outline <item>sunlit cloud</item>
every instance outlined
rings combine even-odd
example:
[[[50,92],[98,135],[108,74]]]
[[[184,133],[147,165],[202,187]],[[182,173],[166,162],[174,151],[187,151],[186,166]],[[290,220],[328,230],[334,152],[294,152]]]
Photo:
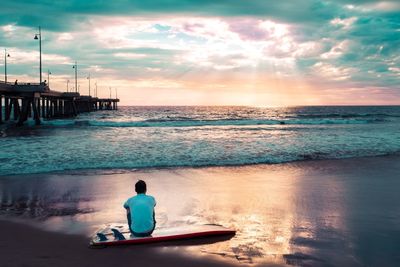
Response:
[[[17,48],[10,48],[12,49],[8,49],[8,54],[10,54],[10,58],[8,59],[8,63],[11,64],[22,64],[37,63],[39,60],[39,52],[37,51],[21,50]],[[43,53],[42,56],[42,60],[48,62],[48,64],[70,64],[72,60],[68,57],[60,55]]]
[[[349,29],[354,22],[355,22],[357,18],[355,17],[352,17],[344,19],[338,18],[336,18],[330,21],[331,24],[333,25],[342,27],[344,29]]]
[[[346,53],[349,46],[350,41],[349,40],[345,40],[333,46],[329,51],[322,54],[321,53],[321,58],[324,59],[334,59],[339,57],[345,53]]]
[[[356,71],[354,68],[338,67],[332,65],[327,63],[319,62],[313,66],[314,73],[321,76],[321,77],[326,78],[332,79],[338,81],[340,81],[350,79],[352,73]]]

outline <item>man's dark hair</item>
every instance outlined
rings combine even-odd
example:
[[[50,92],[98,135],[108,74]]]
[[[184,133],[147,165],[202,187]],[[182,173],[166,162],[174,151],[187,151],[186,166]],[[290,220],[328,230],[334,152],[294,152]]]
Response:
[[[135,185],[135,190],[137,194],[141,194],[146,192],[147,188],[146,184],[143,180],[139,180]]]

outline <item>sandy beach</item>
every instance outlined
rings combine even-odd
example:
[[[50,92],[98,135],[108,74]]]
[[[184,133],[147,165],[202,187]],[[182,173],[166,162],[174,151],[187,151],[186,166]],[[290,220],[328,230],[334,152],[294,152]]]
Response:
[[[1,255],[1,266],[7,267],[18,266],[130,266],[134,265],[147,266],[189,266],[226,266],[230,264],[210,260],[205,257],[190,257],[177,253],[154,253],[154,248],[163,245],[151,246],[146,246],[124,247],[101,249],[94,249],[88,248],[88,241],[86,237],[78,235],[72,235],[43,231],[33,227],[22,224],[0,221],[0,226],[2,230],[2,237],[0,241]],[[187,244],[197,244],[192,242]]]
[[[278,265],[323,266],[396,266],[400,257],[398,253],[400,246],[400,214],[398,189],[400,185],[400,158],[395,156],[334,160],[309,161],[283,164],[228,167],[157,169],[122,171],[92,171],[4,177],[0,178],[2,237],[0,241],[2,266],[109,266],[124,266],[135,264],[147,266],[213,266],[247,265],[260,266]],[[237,235],[228,241],[206,240],[176,243],[94,250],[88,248],[89,236],[104,223],[115,222],[124,223],[124,212],[120,205],[132,192],[133,182],[139,178],[147,179],[150,194],[157,198],[157,227],[164,227],[208,223],[216,223],[237,229]],[[10,222],[10,219],[19,221],[25,224]]]

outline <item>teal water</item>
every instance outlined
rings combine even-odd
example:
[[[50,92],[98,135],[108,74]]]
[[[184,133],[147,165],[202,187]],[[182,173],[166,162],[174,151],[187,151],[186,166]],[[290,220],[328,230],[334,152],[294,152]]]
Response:
[[[90,169],[128,169],[160,167],[245,165],[263,163],[276,163],[315,159],[328,159],[396,154],[400,152],[400,107],[304,107],[282,108],[220,107],[122,107],[117,111],[101,111],[81,115],[75,119],[56,120],[44,121],[42,125],[37,127],[31,121],[29,126],[17,129],[12,125],[8,124],[0,126],[0,175],[6,175],[51,172],[56,171]]]

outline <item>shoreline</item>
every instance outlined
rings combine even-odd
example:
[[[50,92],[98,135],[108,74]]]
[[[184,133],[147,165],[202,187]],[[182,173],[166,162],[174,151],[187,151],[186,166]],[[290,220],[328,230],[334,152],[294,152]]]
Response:
[[[337,266],[395,266],[400,258],[396,253],[399,248],[400,239],[399,214],[397,204],[400,200],[397,191],[400,185],[400,156],[394,156],[356,158],[293,162],[289,163],[220,167],[157,169],[136,170],[128,173],[64,173],[40,175],[22,175],[19,180],[14,177],[0,178],[0,195],[4,196],[2,207],[16,212],[16,218],[24,220],[24,224],[5,220],[4,216],[0,216],[0,226],[6,233],[0,243],[0,247],[5,248],[1,254],[3,262],[16,262],[13,266],[30,265],[49,266],[94,265],[105,266],[111,264],[112,259],[120,259],[148,266],[167,264],[164,266],[230,266],[234,265],[271,266],[303,265],[312,266],[328,265]],[[238,234],[230,240],[210,244],[193,242],[182,244],[161,244],[155,247],[129,247],[101,250],[101,253],[87,251],[87,230],[102,223],[122,221],[123,211],[120,205],[127,196],[132,193],[132,185],[135,180],[144,176],[151,192],[157,199],[157,209],[156,213],[158,225],[166,227],[191,224],[216,223],[235,228]],[[66,246],[52,246],[62,241]]]
[[[258,163],[230,164],[222,165],[202,165],[196,166],[190,165],[170,166],[148,167],[119,168],[112,167],[108,168],[96,168],[90,169],[86,168],[78,169],[69,169],[44,172],[22,173],[0,175],[0,179],[5,179],[10,177],[27,176],[37,176],[41,175],[45,176],[54,175],[83,175],[87,176],[98,175],[111,175],[141,172],[164,171],[169,171],[191,169],[199,169],[222,168],[233,168],[265,166],[273,166],[299,164],[310,164],[327,161],[336,161],[359,160],[375,158],[400,158],[400,152],[396,152],[388,154],[367,156],[352,157],[334,158],[320,158],[322,159],[315,158],[287,161],[283,162],[269,163],[262,162]]]

